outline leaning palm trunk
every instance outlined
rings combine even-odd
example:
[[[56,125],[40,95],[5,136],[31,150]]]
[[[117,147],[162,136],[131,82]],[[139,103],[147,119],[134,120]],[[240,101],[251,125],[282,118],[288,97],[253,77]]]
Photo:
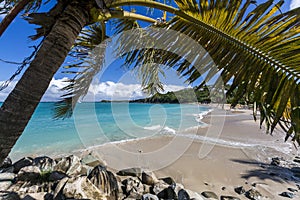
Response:
[[[83,26],[87,24],[87,19],[89,18],[88,13],[80,3],[69,3],[59,19],[56,22],[37,53],[35,58],[30,65],[14,89],[7,98],[0,109],[0,163],[7,157],[16,142],[24,130],[44,93],[45,93],[52,78],[64,61],[77,36],[78,36]]]

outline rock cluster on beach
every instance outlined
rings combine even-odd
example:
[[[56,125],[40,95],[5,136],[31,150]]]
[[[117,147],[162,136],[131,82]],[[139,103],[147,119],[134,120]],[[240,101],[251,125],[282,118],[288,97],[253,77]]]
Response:
[[[255,200],[265,199],[255,187],[255,185],[250,189],[246,190],[243,186],[237,186],[234,190],[237,196],[219,196],[212,191],[204,191],[200,194],[187,189],[182,184],[176,183],[172,177],[157,178],[153,172],[146,171],[139,168],[133,168],[121,170],[115,173],[107,169],[107,167],[99,161],[91,163],[85,163],[77,156],[72,155],[70,156],[54,159],[45,156],[33,158],[26,157],[14,163],[8,158],[0,165],[0,200],[16,200],[20,199],[29,200],[38,200],[42,199],[47,200],[74,199],[105,199],[109,200],[118,199],[122,199],[131,200],[136,199],[147,200],[170,199],[180,200],[199,199],[241,200],[239,197]],[[281,192],[280,196],[287,198],[294,198],[299,189],[287,188],[287,191]],[[273,158],[271,164],[278,168],[283,162],[278,158]],[[221,190],[226,190],[225,185]]]

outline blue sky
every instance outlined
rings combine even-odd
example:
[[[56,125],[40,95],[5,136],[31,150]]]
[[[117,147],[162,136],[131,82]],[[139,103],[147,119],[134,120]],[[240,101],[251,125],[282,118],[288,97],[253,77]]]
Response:
[[[27,37],[35,34],[35,26],[29,24],[19,16],[10,26],[2,36],[0,39],[0,59],[17,62],[21,62],[23,59],[31,54],[32,50],[29,46],[37,45],[37,42],[32,41]],[[143,95],[140,90],[138,82],[133,80],[134,78],[131,73],[119,67],[121,61],[116,61],[110,66],[101,78],[101,82],[98,84],[97,91],[101,91],[101,95],[96,98],[108,99],[112,98],[110,90],[114,89],[119,95],[115,95],[115,98],[133,98],[142,97]],[[63,86],[62,79],[63,81],[67,74],[63,74],[61,69],[56,73],[49,89],[43,99],[45,101],[49,101],[56,100],[62,92],[59,92],[59,87]],[[183,84],[183,80],[178,79],[174,71],[167,72],[167,77],[164,81],[167,86],[166,90],[179,90],[187,86]],[[6,80],[15,72],[18,66],[16,65],[12,65],[0,62],[0,82]],[[300,6],[300,0],[294,0],[290,1],[287,1],[283,7],[283,11]],[[4,91],[0,91],[0,101],[4,100],[9,92],[20,77],[19,75],[14,82]],[[41,10],[48,10],[53,4],[50,3]],[[142,13],[147,12],[145,9],[138,9],[137,11]],[[157,14],[162,15],[159,13],[153,13],[154,19]],[[0,16],[1,21],[4,16]]]

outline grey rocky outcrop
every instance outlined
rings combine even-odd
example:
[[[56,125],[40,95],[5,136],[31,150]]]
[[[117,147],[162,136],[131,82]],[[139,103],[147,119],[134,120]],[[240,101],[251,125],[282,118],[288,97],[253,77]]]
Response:
[[[88,163],[84,163],[78,156],[71,155],[56,159],[44,156],[35,158],[26,157],[12,164],[9,160],[4,166],[6,170],[7,167],[13,169],[11,173],[2,171],[0,174],[0,200],[13,200],[17,199],[28,200],[38,199],[51,200],[76,199],[91,199],[96,200],[100,199],[107,200],[132,200],[136,199],[143,200],[157,200],[161,199],[190,200],[219,199],[218,195],[213,191],[204,191],[200,194],[187,189],[182,184],[178,183],[171,177],[157,178],[154,173],[140,168],[132,168],[121,170],[116,173],[110,172],[104,164],[96,165],[94,161],[92,166]],[[248,199],[257,200],[261,199],[262,195],[256,190],[252,189],[246,192],[244,188],[240,186],[233,190],[240,195],[245,195]],[[297,190],[288,188],[289,192],[280,193],[280,195],[291,198]],[[241,200],[237,197],[219,194],[221,200]],[[226,191],[222,190],[228,194],[230,186]],[[100,164],[105,162],[96,162]]]

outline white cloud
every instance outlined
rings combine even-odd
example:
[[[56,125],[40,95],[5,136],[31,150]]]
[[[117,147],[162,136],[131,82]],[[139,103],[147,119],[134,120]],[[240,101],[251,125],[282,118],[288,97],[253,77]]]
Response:
[[[290,7],[291,10],[296,8],[300,7],[300,0],[291,0]]]
[[[142,91],[140,84],[125,84],[120,82],[116,83],[111,81],[105,81],[107,82],[94,83],[90,86],[89,91],[83,101],[99,101],[104,99],[107,100],[122,100],[133,99],[144,98],[146,95]],[[42,101],[55,101],[59,100],[61,95],[65,92],[59,90],[68,84],[66,82],[67,78],[60,79],[52,79],[52,80],[47,90],[42,99]],[[4,100],[14,87],[16,85],[16,81],[13,81],[6,89],[0,92],[0,102]],[[186,86],[172,85],[164,85],[165,92],[172,91],[177,91],[186,88]],[[2,83],[0,80],[0,84]]]

